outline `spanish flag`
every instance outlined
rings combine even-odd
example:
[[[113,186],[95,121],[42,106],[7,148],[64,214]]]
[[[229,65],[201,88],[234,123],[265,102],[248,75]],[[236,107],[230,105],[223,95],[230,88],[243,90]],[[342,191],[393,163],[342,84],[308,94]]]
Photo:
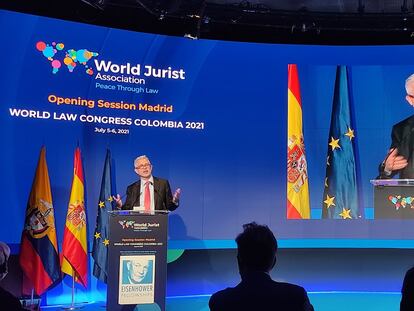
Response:
[[[26,209],[25,222],[22,234],[19,261],[25,277],[25,283],[23,287],[29,287],[34,289],[37,295],[41,295],[52,285],[61,279],[56,233],[54,213],[48,169],[46,161],[46,152],[45,147],[42,147],[40,153],[36,171]]]
[[[88,262],[87,257],[87,242],[86,215],[84,195],[84,177],[83,173],[80,148],[78,146],[75,151],[74,160],[74,173],[71,192],[66,221],[62,246],[61,266],[62,272],[63,272],[74,277],[75,281],[87,288],[87,266]]]
[[[302,108],[298,75],[296,64],[288,64],[288,132],[287,171],[287,219],[310,219],[309,189],[308,184],[307,162],[306,162],[304,141],[302,129]]]

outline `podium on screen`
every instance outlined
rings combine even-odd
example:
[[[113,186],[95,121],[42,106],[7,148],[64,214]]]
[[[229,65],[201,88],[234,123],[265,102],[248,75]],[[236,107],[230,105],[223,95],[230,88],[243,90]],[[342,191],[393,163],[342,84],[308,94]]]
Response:
[[[374,187],[374,219],[414,219],[414,179],[376,179],[371,181],[371,183]]]

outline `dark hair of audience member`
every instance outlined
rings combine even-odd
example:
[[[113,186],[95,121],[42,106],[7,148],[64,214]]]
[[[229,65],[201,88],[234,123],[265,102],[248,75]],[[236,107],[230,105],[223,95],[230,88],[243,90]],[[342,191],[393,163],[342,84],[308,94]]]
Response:
[[[238,251],[237,260],[238,258],[240,272],[251,271],[262,271],[267,272],[272,269],[276,261],[277,242],[271,230],[266,225],[259,225],[254,222],[243,225],[244,231],[237,236],[236,241],[238,247]]]

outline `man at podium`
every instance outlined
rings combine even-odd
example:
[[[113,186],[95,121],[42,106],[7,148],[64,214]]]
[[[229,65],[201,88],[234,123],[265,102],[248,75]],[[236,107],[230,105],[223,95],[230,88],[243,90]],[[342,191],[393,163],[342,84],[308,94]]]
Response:
[[[152,175],[152,165],[148,157],[144,155],[137,157],[134,161],[135,173],[140,177],[140,179],[127,187],[125,204],[123,204],[120,194],[117,194],[114,198],[117,207],[126,210],[136,210],[148,213],[154,212],[156,210],[167,210],[172,211],[176,209],[179,205],[180,190],[179,188],[172,194],[168,180],[156,177]]]
[[[410,179],[414,178],[414,115],[394,125],[391,132],[392,141],[389,152],[380,166],[379,171],[380,174],[378,178],[385,179],[391,178],[399,173],[399,179]],[[406,100],[410,105],[414,107],[414,73],[407,78],[405,83],[406,95]]]

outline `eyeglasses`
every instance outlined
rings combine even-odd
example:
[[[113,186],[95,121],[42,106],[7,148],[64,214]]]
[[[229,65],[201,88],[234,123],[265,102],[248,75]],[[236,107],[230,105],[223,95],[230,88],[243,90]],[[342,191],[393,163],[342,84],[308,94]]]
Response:
[[[140,166],[135,167],[135,169],[139,169],[138,170],[151,167],[151,164],[149,163],[145,163],[147,164],[138,165]]]

